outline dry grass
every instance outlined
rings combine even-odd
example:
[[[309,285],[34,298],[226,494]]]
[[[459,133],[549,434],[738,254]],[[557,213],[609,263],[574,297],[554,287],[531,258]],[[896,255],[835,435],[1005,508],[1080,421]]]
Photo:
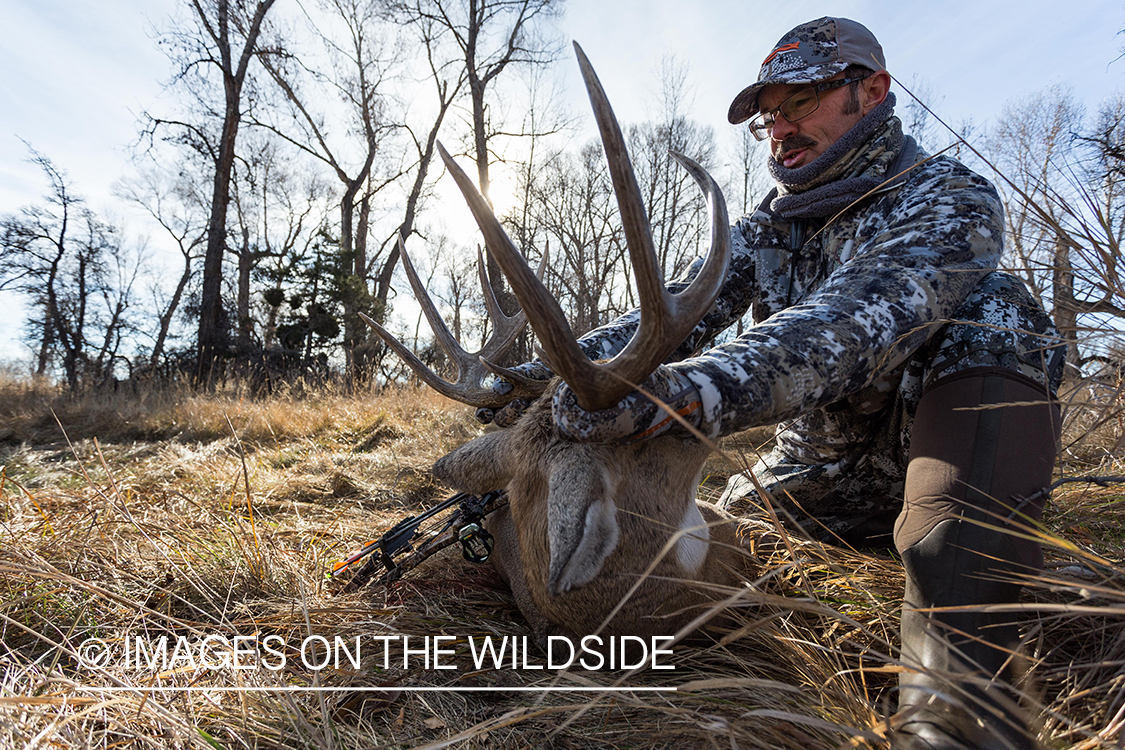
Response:
[[[728,593],[731,624],[708,631],[710,641],[675,647],[675,671],[607,672],[474,668],[465,638],[529,634],[512,600],[490,568],[466,563],[449,550],[386,590],[335,596],[323,577],[329,565],[351,547],[446,494],[427,473],[432,460],[479,431],[465,410],[424,392],[401,390],[373,399],[322,392],[251,399],[234,392],[207,397],[183,393],[100,394],[72,399],[46,388],[10,381],[0,385],[0,534],[0,746],[55,748],[396,748],[435,747],[496,748],[782,748],[879,747],[892,695],[901,570],[892,558],[822,547],[759,525],[752,535],[766,575]],[[1044,534],[1055,534],[1046,575],[1030,598],[1028,641],[1046,737],[1056,748],[1120,747],[1125,706],[1125,504],[1118,489],[1069,485],[1057,494]],[[286,669],[186,668],[167,673],[114,660],[99,668],[78,661],[78,645],[95,636],[120,649],[124,637],[145,640],[274,635],[293,649],[310,635],[351,639],[391,634],[451,637],[453,670],[424,669],[418,657],[404,670],[397,645],[385,669],[381,649],[365,648],[363,666],[310,670],[289,650]],[[635,691],[529,693],[516,687],[621,685]],[[728,468],[716,460],[703,492],[715,492]],[[416,690],[431,687],[475,688],[468,692]],[[740,437],[739,448],[754,445],[761,435]],[[295,691],[310,686],[341,688],[336,692]],[[678,685],[676,693],[641,690]],[[143,691],[156,686],[190,690]]]

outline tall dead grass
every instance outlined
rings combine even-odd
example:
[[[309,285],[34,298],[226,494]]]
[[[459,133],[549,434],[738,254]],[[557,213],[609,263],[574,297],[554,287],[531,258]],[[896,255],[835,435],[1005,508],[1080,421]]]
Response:
[[[825,547],[761,524],[750,535],[766,575],[720,595],[729,620],[708,630],[709,641],[675,646],[672,670],[625,673],[473,667],[468,637],[530,635],[506,588],[487,566],[472,565],[447,551],[390,588],[339,596],[325,583],[325,571],[349,549],[446,494],[428,475],[431,461],[480,430],[465,410],[427,392],[405,389],[367,398],[329,392],[250,399],[237,392],[207,396],[175,391],[73,398],[47,388],[9,382],[2,385],[0,604],[0,747],[311,748],[433,747],[808,748],[884,746],[893,697],[901,569],[891,557]],[[1044,529],[1051,563],[1026,602],[1031,676],[1044,736],[1057,748],[1119,747],[1125,705],[1125,571],[1122,566],[1125,508],[1119,488],[1071,484],[1059,492]],[[168,671],[111,660],[100,667],[81,659],[82,644],[95,637],[120,650],[127,638],[204,640],[279,637],[289,658],[284,669],[193,668],[182,662]],[[297,645],[312,636],[352,638],[450,636],[452,670],[427,669],[416,659],[404,669],[401,648],[366,650],[361,664],[315,670],[300,663]],[[721,485],[724,468],[716,463],[704,494]],[[528,692],[540,687],[598,688],[595,692]]]

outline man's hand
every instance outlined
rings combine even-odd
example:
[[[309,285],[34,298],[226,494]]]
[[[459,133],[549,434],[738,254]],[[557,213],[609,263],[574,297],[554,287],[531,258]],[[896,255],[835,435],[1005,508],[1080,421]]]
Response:
[[[483,424],[493,423],[500,427],[505,428],[515,423],[530,404],[526,399],[515,398],[503,407],[497,410],[486,408],[481,408],[476,411],[476,419]],[[527,377],[536,380],[550,380],[554,375],[548,367],[540,360],[534,360],[509,368]],[[505,379],[497,377],[493,383],[492,388],[493,392],[500,396],[510,393],[513,388],[512,384]]]
[[[553,416],[560,430],[566,436],[579,442],[624,443],[647,439],[662,434],[678,423],[668,412],[639,390],[634,391],[612,407],[598,411],[587,411],[579,406],[572,391],[564,384],[557,392],[553,401]],[[702,406],[697,388],[687,377],[668,367],[662,365],[641,384],[641,389],[665,404],[695,427],[699,427],[702,417]]]

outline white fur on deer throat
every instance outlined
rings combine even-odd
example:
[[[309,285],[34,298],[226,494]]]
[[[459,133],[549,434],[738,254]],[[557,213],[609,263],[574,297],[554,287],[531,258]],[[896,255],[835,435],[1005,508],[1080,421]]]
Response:
[[[710,531],[694,498],[688,502],[679,530],[681,535],[676,544],[675,550],[676,558],[685,575],[692,576],[699,572],[708,554],[710,535]],[[697,479],[695,484],[698,486],[701,475]]]

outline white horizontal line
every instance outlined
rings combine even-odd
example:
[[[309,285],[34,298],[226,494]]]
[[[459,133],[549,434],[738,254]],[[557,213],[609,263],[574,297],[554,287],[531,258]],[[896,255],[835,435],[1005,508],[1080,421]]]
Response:
[[[341,687],[266,686],[250,687],[219,686],[213,687],[192,686],[178,687],[174,686],[132,687],[82,686],[80,690],[96,692],[159,692],[170,691],[193,692],[391,692],[529,692],[666,692],[679,690],[674,686],[652,687],[564,687],[499,687],[495,686],[477,687],[451,686],[447,687],[425,686],[397,686],[375,687],[371,686]]]

